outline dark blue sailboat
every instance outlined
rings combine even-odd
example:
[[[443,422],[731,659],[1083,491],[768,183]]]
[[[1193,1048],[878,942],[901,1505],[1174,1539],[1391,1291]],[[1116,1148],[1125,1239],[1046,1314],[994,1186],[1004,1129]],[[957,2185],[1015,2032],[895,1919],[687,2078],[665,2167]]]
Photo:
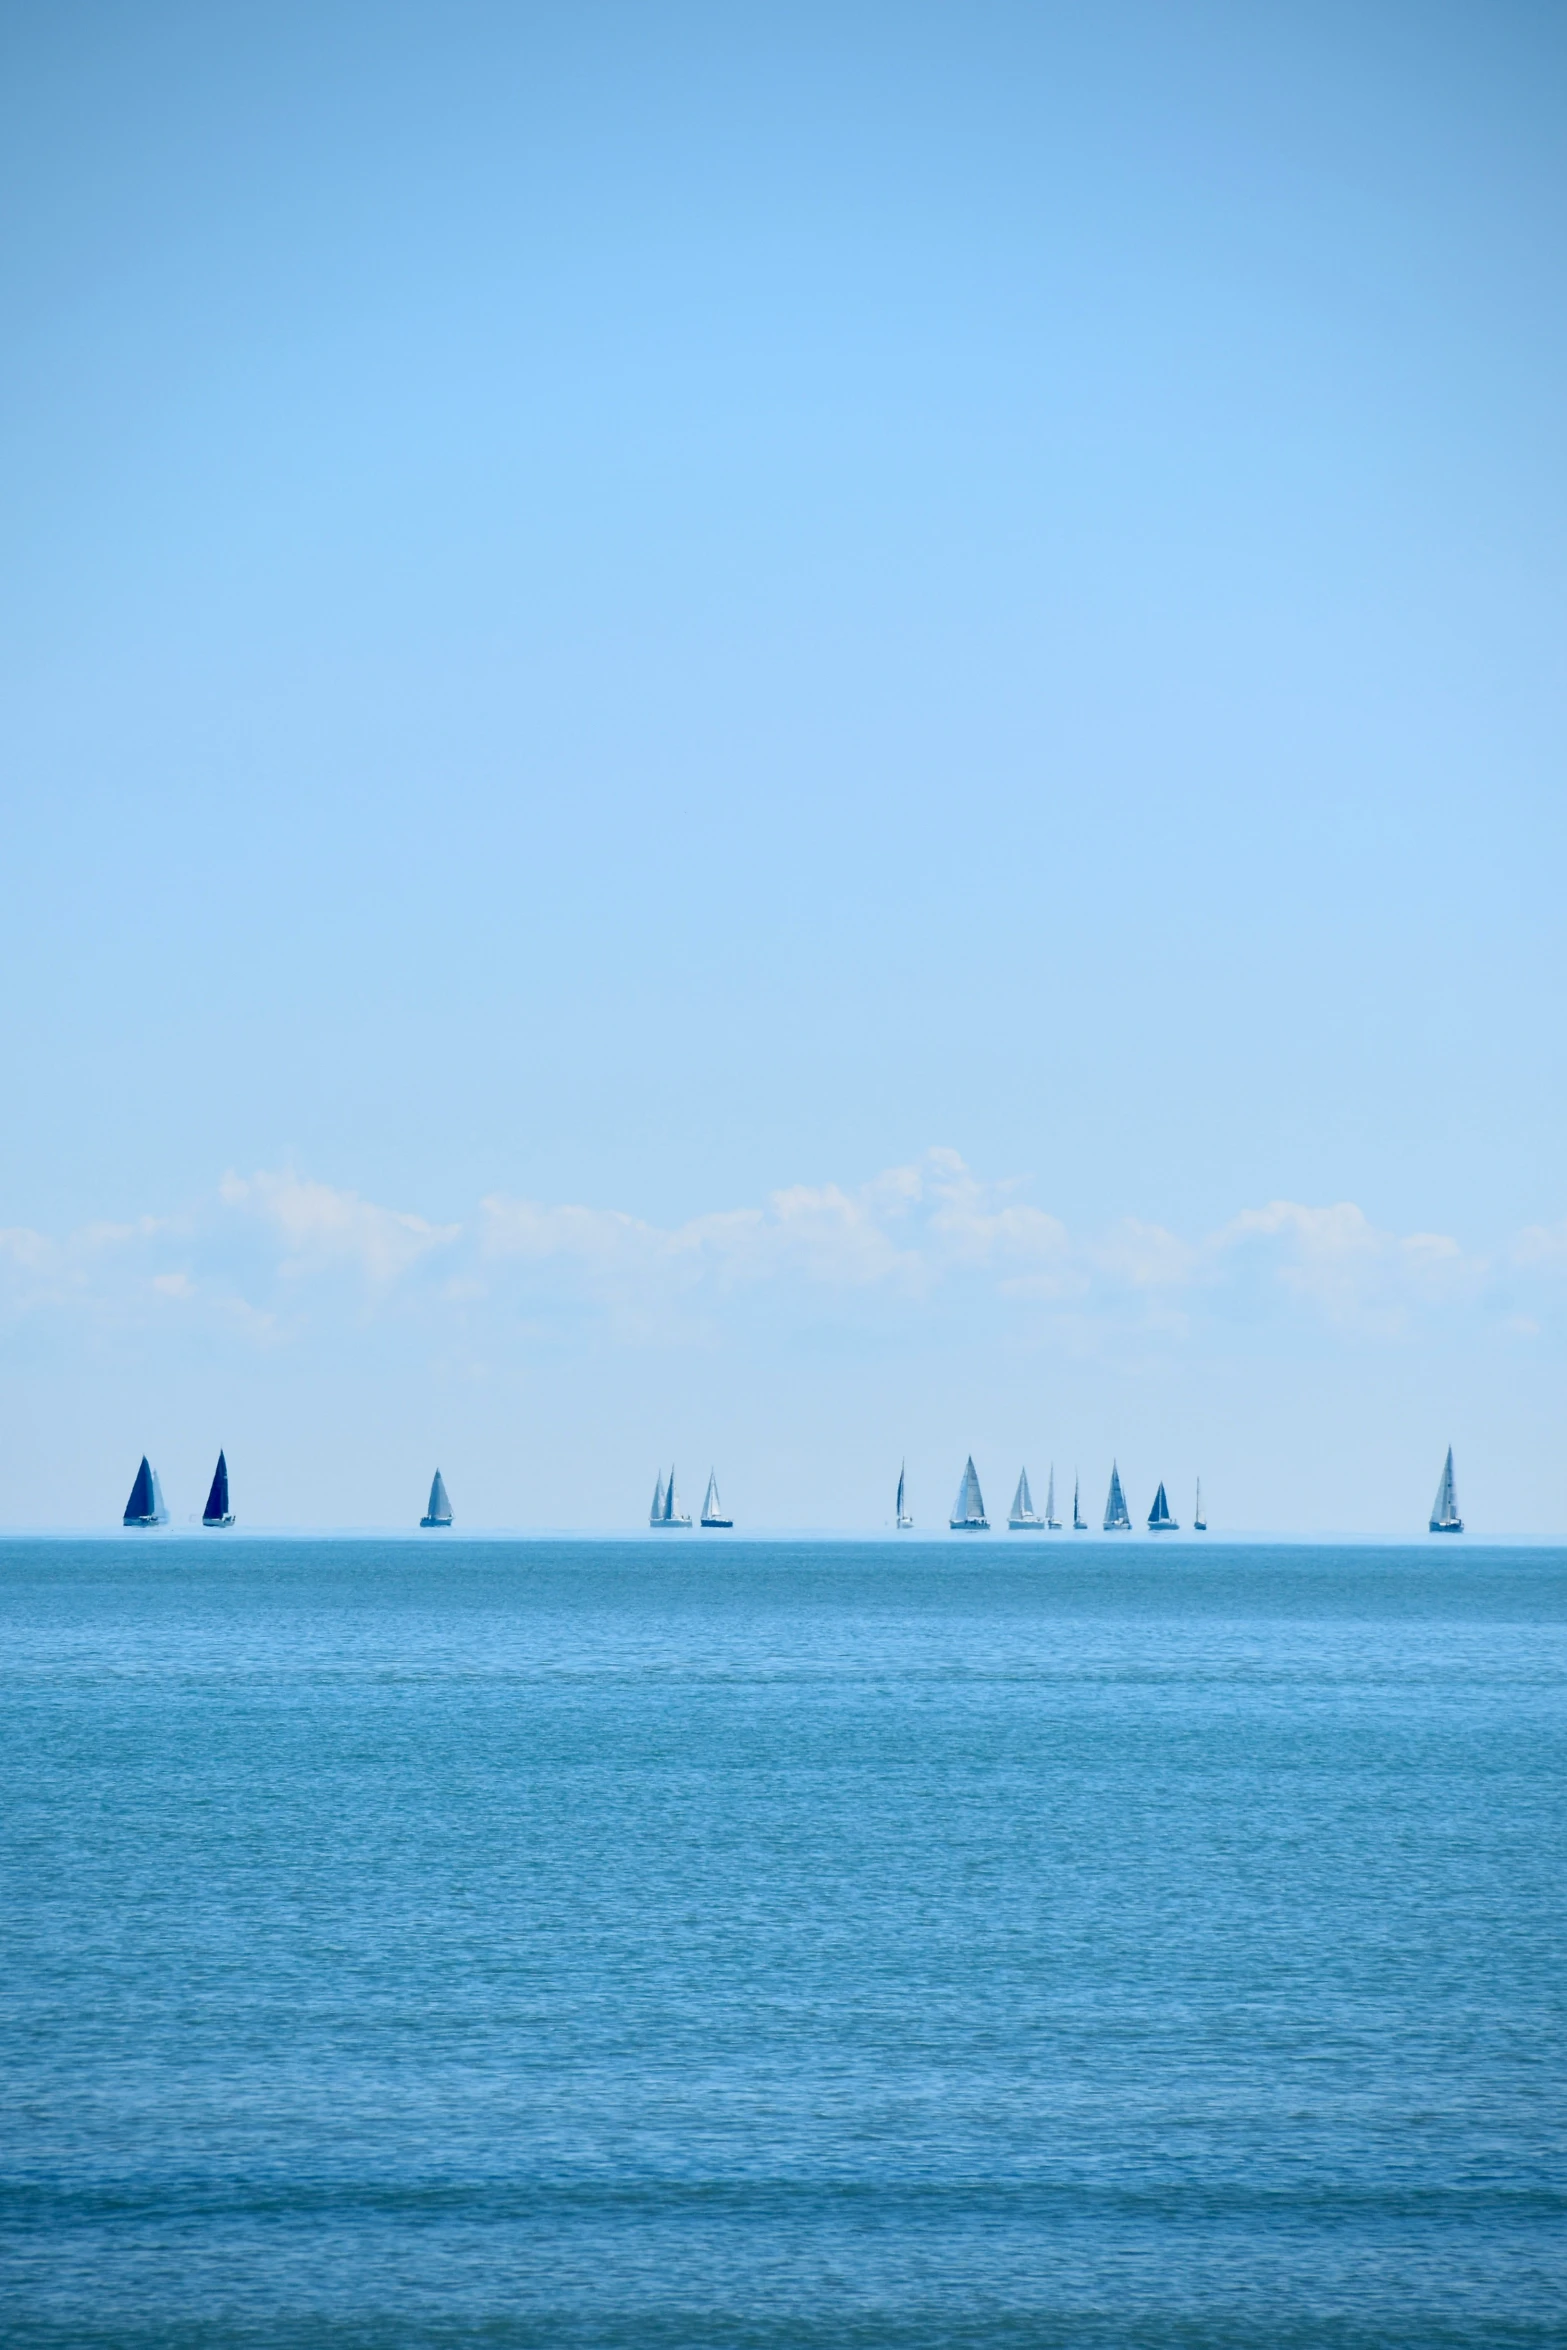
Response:
[[[233,1525],[234,1517],[230,1504],[229,1481],[224,1452],[221,1448],[202,1518],[203,1526],[209,1528],[225,1528]]]
[[[168,1514],[157,1475],[144,1454],[122,1517],[125,1527],[156,1527],[168,1523]]]
[[[1168,1506],[1165,1485],[1161,1480],[1148,1520],[1149,1531],[1155,1533],[1180,1530]]]
[[[433,1479],[427,1511],[420,1521],[421,1529],[449,1528],[453,1521],[453,1512],[441,1472],[438,1467]]]

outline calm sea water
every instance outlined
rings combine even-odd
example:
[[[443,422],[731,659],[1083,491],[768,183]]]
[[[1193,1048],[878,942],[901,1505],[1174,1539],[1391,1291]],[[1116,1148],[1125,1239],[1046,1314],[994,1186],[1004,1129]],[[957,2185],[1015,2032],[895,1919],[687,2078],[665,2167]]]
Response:
[[[1567,2344],[1567,1553],[1436,1546],[1385,1552],[988,1540],[947,1544],[303,1542],[122,1536],[111,1542],[0,1544],[0,2330],[10,2344],[942,2345]]]

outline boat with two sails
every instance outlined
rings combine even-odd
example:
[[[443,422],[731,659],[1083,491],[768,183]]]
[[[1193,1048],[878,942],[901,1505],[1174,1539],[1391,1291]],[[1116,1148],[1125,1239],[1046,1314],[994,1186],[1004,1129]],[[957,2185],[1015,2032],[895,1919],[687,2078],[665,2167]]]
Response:
[[[675,1469],[672,1465],[667,1484],[660,1471],[648,1522],[652,1528],[691,1528],[692,1522],[690,1514],[682,1511],[676,1487]]]
[[[989,1531],[989,1522],[986,1516],[979,1482],[971,1454],[968,1458],[949,1523],[952,1531]]]
[[[710,1477],[700,1519],[701,1527],[709,1529],[730,1529],[733,1525],[733,1518],[725,1513],[716,1480],[716,1470],[710,1470]]]
[[[1112,1474],[1103,1523],[1105,1531],[1131,1531],[1132,1523],[1119,1476],[1117,1463],[1113,1462]]]
[[[165,1526],[170,1518],[156,1471],[152,1469],[148,1457],[143,1455],[123,1515],[123,1525],[128,1528],[148,1528]]]
[[[1161,1479],[1148,1519],[1148,1528],[1153,1534],[1179,1530],[1178,1522],[1173,1517],[1168,1504],[1165,1486]]]
[[[1025,1466],[1021,1471],[1008,1519],[1009,1530],[1036,1531],[1047,1531],[1047,1517],[1041,1517],[1034,1507]]]

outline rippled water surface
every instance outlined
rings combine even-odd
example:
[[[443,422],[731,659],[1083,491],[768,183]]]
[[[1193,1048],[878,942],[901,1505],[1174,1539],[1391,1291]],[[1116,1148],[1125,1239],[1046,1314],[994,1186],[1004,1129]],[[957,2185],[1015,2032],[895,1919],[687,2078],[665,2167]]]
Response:
[[[979,2345],[1567,2344],[1567,1553],[1437,1545],[1393,1551],[989,1540],[909,1544],[330,1542],[130,1536],[0,1545],[0,2324],[10,2344]]]

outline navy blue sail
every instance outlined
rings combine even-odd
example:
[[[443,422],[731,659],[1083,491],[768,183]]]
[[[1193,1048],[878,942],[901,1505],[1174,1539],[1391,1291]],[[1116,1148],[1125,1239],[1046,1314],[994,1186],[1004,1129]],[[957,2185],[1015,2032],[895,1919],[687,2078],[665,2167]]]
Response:
[[[144,1454],[124,1511],[123,1524],[128,1527],[152,1527],[166,1524],[168,1516],[157,1477]]]
[[[224,1453],[221,1449],[201,1522],[207,1528],[221,1528],[231,1526],[234,1521],[230,1505],[228,1472]]]

